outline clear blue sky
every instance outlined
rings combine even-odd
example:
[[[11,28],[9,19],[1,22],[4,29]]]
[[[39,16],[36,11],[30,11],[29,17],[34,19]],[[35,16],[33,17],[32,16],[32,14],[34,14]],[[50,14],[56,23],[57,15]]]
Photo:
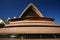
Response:
[[[34,3],[35,5],[41,12],[44,16],[49,18],[52,17],[50,18],[55,18],[55,21],[54,22],[58,24],[60,24],[60,0],[0,0],[0,17],[6,20],[8,17],[13,18],[14,16],[19,17],[20,14],[30,2]]]

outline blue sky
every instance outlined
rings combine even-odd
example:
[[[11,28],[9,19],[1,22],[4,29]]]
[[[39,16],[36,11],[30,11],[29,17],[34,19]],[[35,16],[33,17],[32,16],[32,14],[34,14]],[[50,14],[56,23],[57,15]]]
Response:
[[[42,14],[46,17],[51,18],[55,18],[55,21],[54,22],[58,24],[60,24],[60,0],[0,0],[0,18],[2,18],[6,20],[7,20],[8,17],[13,18],[15,16],[18,18],[20,14],[31,1],[39,10],[39,12],[40,10]]]

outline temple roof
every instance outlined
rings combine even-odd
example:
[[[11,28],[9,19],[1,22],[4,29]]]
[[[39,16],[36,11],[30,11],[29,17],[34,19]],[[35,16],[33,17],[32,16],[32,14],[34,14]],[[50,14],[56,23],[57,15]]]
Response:
[[[52,18],[47,18],[42,15],[42,14],[33,3],[30,3],[23,11],[19,17],[19,18],[10,19],[7,21],[13,21],[26,20],[39,20],[50,21],[54,21],[54,19]]]

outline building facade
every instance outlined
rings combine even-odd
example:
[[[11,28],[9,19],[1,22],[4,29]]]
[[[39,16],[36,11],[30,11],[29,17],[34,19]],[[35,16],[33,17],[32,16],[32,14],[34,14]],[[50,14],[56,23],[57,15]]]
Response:
[[[60,38],[60,25],[54,23],[54,19],[52,18],[48,18],[44,17],[40,11],[38,10],[34,4],[30,3],[25,9],[26,10],[22,10],[24,11],[20,14],[19,18],[14,17],[13,19],[9,18],[8,19],[6,23],[4,20],[0,19],[0,24],[1,28],[0,29],[0,33],[1,35],[0,36],[3,37],[3,36],[6,37],[13,37],[26,38],[35,38],[33,39],[38,38]]]

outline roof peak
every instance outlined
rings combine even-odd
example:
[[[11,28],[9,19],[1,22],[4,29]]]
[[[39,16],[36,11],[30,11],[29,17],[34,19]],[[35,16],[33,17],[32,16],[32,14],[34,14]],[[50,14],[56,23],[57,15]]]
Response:
[[[33,3],[29,3],[28,5],[23,11],[19,17],[20,19],[24,13],[27,14],[25,13],[31,6],[32,8],[32,9],[35,13],[36,14],[40,17],[44,17],[43,16],[41,13]]]

